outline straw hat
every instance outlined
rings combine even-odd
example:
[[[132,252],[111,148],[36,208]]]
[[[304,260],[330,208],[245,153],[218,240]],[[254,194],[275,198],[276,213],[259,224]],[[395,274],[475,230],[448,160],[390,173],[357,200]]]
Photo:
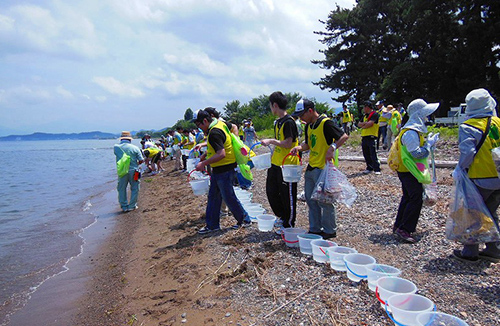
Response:
[[[388,112],[389,111],[395,110],[394,109],[393,105],[387,105]]]
[[[122,131],[121,135],[119,139],[122,140],[132,140],[132,137],[130,132],[128,131]]]

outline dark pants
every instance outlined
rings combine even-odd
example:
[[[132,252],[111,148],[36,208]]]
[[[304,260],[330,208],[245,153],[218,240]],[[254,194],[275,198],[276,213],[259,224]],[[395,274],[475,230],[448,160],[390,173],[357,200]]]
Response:
[[[399,206],[394,228],[398,228],[411,233],[415,232],[423,203],[423,185],[409,172],[398,172],[398,176],[401,182],[402,186],[403,195]]]
[[[364,136],[366,137],[362,137],[362,150],[365,161],[367,166],[366,170],[378,172],[380,171],[380,163],[379,163],[376,151],[375,144],[375,138],[371,136]]]
[[[269,203],[275,215],[283,220],[283,226],[286,228],[295,226],[296,214],[297,190],[297,183],[288,183],[283,181],[282,170],[280,166],[273,165],[267,170],[266,191]],[[292,199],[292,205],[290,202],[290,195]],[[290,193],[290,184],[292,188]]]
[[[384,146],[387,133],[387,125],[385,126],[379,126],[378,135],[376,146],[377,150],[379,149],[380,140],[382,137],[382,143]]]
[[[348,123],[342,123],[342,127],[344,131],[347,135],[350,135],[350,129]]]

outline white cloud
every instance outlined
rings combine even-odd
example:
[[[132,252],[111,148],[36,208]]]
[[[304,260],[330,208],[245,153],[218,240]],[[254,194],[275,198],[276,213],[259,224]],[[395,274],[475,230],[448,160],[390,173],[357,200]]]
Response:
[[[0,33],[3,33],[7,32],[12,31],[14,26],[15,20],[10,17],[2,15],[0,15]]]
[[[61,85],[58,85],[56,89],[56,93],[60,95],[62,97],[67,99],[71,99],[75,97],[74,96],[71,92],[67,90]]]
[[[0,90],[0,102],[9,107],[14,107],[19,104],[32,105],[42,103],[52,98],[49,92],[41,88],[35,88],[29,87],[25,85],[21,85],[8,89],[4,89]]]
[[[112,94],[128,97],[136,98],[143,97],[145,94],[139,88],[123,83],[112,77],[95,77],[91,80],[100,86],[107,91]]]

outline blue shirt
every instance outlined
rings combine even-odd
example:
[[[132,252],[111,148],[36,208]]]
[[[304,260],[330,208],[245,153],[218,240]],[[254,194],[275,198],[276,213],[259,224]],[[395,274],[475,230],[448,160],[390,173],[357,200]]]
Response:
[[[127,153],[131,158],[130,166],[128,171],[134,171],[138,168],[139,162],[144,160],[141,150],[136,146],[132,144],[129,140],[121,140],[120,144],[116,144],[114,147],[114,153],[116,157],[116,162],[123,156],[123,152]]]

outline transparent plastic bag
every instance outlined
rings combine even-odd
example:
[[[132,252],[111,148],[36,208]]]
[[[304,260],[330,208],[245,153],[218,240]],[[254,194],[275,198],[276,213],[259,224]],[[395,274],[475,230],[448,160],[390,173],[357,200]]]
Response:
[[[496,147],[491,150],[492,157],[498,174],[500,178],[500,147]]]
[[[485,204],[482,197],[474,184],[469,178],[465,171],[457,168],[454,172],[455,183],[450,213],[446,221],[446,235],[448,239],[457,241],[464,244],[474,244],[499,241],[500,235],[496,225],[492,218],[490,213]]]
[[[330,162],[328,162],[318,178],[316,185],[311,198],[322,203],[342,203],[349,207],[353,204],[357,197],[356,190],[350,183],[345,175],[341,172]]]
[[[430,184],[424,184],[423,203],[426,206],[431,206],[435,205],[438,200],[438,189],[437,184],[438,183],[434,182]]]

